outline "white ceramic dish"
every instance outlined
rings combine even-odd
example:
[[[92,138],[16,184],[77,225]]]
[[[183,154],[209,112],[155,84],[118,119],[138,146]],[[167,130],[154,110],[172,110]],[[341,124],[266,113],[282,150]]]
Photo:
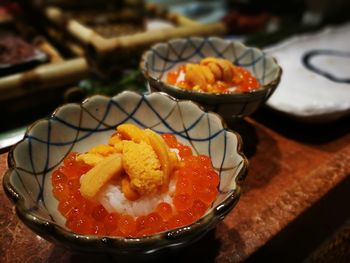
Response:
[[[275,57],[284,70],[279,87],[265,104],[271,108],[303,122],[318,123],[334,121],[350,113],[350,51],[349,47],[350,39],[350,24],[346,24],[338,27],[324,29],[320,32],[292,37],[279,44],[266,49],[265,52]]]

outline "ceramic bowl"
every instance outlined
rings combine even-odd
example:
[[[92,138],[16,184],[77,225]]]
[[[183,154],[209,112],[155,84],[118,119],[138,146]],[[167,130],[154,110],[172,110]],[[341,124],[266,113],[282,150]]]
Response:
[[[193,38],[174,39],[164,43],[159,43],[151,47],[151,49],[145,52],[142,57],[140,68],[148,82],[150,91],[163,91],[179,99],[186,99],[198,102],[208,110],[215,111],[226,119],[233,117],[241,117],[246,116],[252,113],[272,95],[279,83],[282,71],[275,59],[265,54],[260,49],[248,47],[239,42],[214,37],[206,38],[193,37]],[[180,64],[189,63],[197,63],[202,59],[208,56],[228,59],[235,65],[244,67],[250,71],[257,79],[261,84],[261,88],[252,92],[246,93],[223,94],[200,92],[189,90],[185,90],[166,83],[166,77],[168,72],[177,68]]]
[[[47,119],[40,120],[31,125],[27,130],[23,140],[13,147],[8,156],[9,169],[4,176],[3,185],[8,196],[15,204],[17,213],[20,219],[37,234],[51,241],[58,242],[69,248],[92,252],[113,253],[117,255],[140,256],[153,253],[169,247],[180,247],[196,240],[210,230],[234,207],[240,196],[240,184],[246,173],[247,161],[241,151],[241,140],[238,135],[226,129],[221,119],[217,114],[205,112],[196,104],[190,101],[180,101],[161,93],[154,93],[146,95],[126,91],[111,98],[97,95],[87,99],[81,104],[67,104],[59,108]],[[170,133],[175,135],[179,141],[192,147],[195,153],[209,155],[215,168],[220,176],[219,194],[216,200],[203,217],[194,223],[180,228],[140,238],[131,238],[83,235],[73,233],[65,227],[65,219],[59,212],[57,208],[58,204],[52,193],[51,174],[71,151],[84,152],[96,144],[105,143],[114,131],[116,126],[126,122],[133,123],[143,128],[150,128],[159,133]]]

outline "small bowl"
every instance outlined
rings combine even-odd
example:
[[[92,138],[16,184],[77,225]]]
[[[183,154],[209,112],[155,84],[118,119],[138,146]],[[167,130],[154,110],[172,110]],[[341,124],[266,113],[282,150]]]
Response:
[[[249,115],[268,99],[275,90],[279,84],[282,71],[275,59],[267,55],[257,48],[248,47],[239,42],[212,37],[208,38],[193,37],[193,38],[174,39],[164,43],[160,43],[156,44],[143,54],[140,66],[142,72],[149,83],[149,89],[151,92],[156,91],[162,91],[167,93],[178,99],[186,99],[198,102],[208,110],[216,112],[226,119],[233,117],[241,117]],[[177,68],[180,64],[189,63],[197,63],[202,59],[208,56],[228,59],[235,65],[243,67],[249,70],[257,79],[262,84],[261,88],[251,92],[226,94],[201,92],[186,90],[177,87],[166,83],[166,77],[168,72]]]
[[[9,169],[4,176],[3,185],[8,197],[15,203],[18,216],[33,231],[47,240],[60,243],[69,248],[85,251],[94,252],[112,253],[119,256],[141,257],[169,247],[182,247],[198,239],[215,226],[236,204],[240,195],[240,185],[246,173],[247,161],[245,157],[240,151],[242,144],[240,137],[235,133],[227,130],[221,119],[217,114],[204,112],[198,105],[190,101],[179,101],[165,94],[155,93],[142,95],[128,90],[111,98],[98,95],[88,98],[81,104],[66,104],[59,108],[47,119],[40,120],[31,125],[27,130],[23,140],[13,147],[8,156]],[[136,238],[113,237],[75,234],[65,227],[65,219],[59,212],[57,208],[58,204],[52,193],[51,174],[71,151],[84,152],[96,144],[105,143],[114,131],[116,126],[126,122],[133,123],[143,128],[150,128],[159,133],[170,133],[175,135],[179,141],[192,147],[195,153],[209,155],[215,168],[220,176],[219,195],[207,212],[197,221],[189,225],[172,230],[144,237]]]

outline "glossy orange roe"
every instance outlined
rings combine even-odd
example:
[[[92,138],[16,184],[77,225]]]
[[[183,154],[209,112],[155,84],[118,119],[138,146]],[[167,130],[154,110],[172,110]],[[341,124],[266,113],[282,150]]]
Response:
[[[201,217],[209,207],[216,197],[218,193],[217,187],[219,183],[219,178],[212,166],[209,157],[204,155],[194,156],[192,153],[191,148],[180,143],[176,139],[175,135],[165,134],[162,136],[170,148],[177,148],[181,159],[180,168],[175,172],[176,180],[176,189],[173,198],[173,205],[165,202],[159,203],[155,210],[147,215],[134,218],[128,214],[108,213],[102,205],[90,201],[82,197],[79,190],[80,186],[80,177],[90,169],[90,166],[81,161],[76,161],[76,153],[69,154],[64,160],[63,165],[53,172],[51,179],[53,187],[53,193],[55,197],[59,202],[58,209],[66,219],[66,226],[74,232],[82,234],[100,235],[123,236],[133,237],[136,236],[144,236],[175,228],[192,223]]]
[[[253,91],[257,89],[261,86],[257,79],[246,69],[243,67],[238,66],[234,66],[234,75],[232,81],[228,82],[219,81],[215,81],[214,84],[211,84],[211,88],[201,89],[198,91],[213,93],[221,93],[225,94],[240,93],[249,92]],[[184,80],[178,81],[178,77],[182,74],[186,74],[186,68],[184,64],[175,69],[167,74],[167,83],[171,84],[183,89],[192,90],[193,88],[190,83]],[[229,89],[235,87],[234,92]]]

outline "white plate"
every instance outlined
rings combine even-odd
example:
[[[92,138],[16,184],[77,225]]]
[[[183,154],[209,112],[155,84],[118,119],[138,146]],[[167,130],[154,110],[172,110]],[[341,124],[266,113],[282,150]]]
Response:
[[[350,113],[350,23],[348,23],[337,27],[327,28],[319,32],[292,37],[277,45],[265,49],[265,52],[276,58],[283,70],[282,78],[279,87],[266,103],[269,107],[304,122],[327,122],[336,120]]]

